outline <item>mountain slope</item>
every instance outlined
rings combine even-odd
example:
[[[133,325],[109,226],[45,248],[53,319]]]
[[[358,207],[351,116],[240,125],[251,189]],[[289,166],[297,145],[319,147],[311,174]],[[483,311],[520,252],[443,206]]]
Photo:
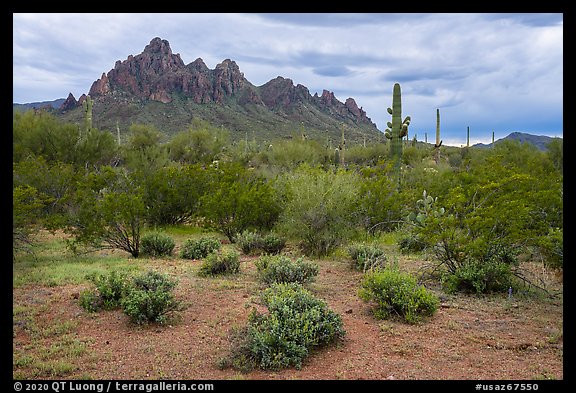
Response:
[[[93,114],[94,126],[101,129],[115,129],[117,123],[123,129],[134,123],[152,124],[165,133],[172,134],[187,128],[193,118],[199,118],[230,130],[232,139],[244,138],[247,133],[252,137],[263,140],[304,134],[308,137],[324,141],[328,139],[339,140],[344,127],[347,141],[375,140],[381,138],[381,134],[362,108],[358,107],[354,99],[349,97],[343,104],[333,94],[325,89],[320,97],[317,93],[313,97],[306,87],[299,84],[295,86],[292,80],[280,76],[258,87],[249,82],[233,60],[225,59],[212,70],[199,58],[186,66],[178,54],[173,54],[168,41],[156,37],[146,46],[141,54],[128,56],[126,60],[116,62],[115,66],[92,84],[89,94],[94,101]],[[68,121],[80,122],[83,116],[81,105],[85,95],[77,100],[70,94],[60,109],[61,116]]]
[[[31,109],[51,108],[56,109],[60,108],[65,101],[66,100],[62,98],[51,101],[47,101],[27,103],[19,104],[21,103],[13,103],[13,110],[17,110],[24,111]]]
[[[520,132],[513,132],[505,137],[495,141],[495,144],[505,140],[516,140],[522,143],[529,143],[533,145],[537,148],[542,151],[547,151],[547,145],[553,140],[562,138],[557,138],[546,136],[540,135],[536,135]],[[486,148],[491,147],[491,144],[478,143],[471,146],[473,147]]]

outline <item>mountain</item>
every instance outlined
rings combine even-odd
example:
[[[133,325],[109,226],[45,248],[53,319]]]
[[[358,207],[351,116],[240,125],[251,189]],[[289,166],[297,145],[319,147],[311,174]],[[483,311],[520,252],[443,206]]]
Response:
[[[47,101],[28,103],[21,104],[17,103],[13,103],[13,110],[17,110],[24,111],[31,109],[39,109],[46,108],[59,109],[66,100],[62,98],[51,101]]]
[[[519,132],[512,132],[507,136],[495,141],[495,144],[505,140],[516,140],[522,143],[529,143],[533,145],[542,151],[547,151],[547,146],[552,140],[557,139],[563,139],[561,138],[551,137],[547,136],[537,135]],[[473,147],[486,148],[491,147],[491,144],[478,143],[471,146]]]
[[[125,61],[116,61],[114,68],[93,83],[88,94],[94,100],[93,113],[93,125],[100,129],[116,129],[116,124],[125,129],[132,123],[152,124],[162,131],[171,134],[184,130],[190,125],[193,118],[199,118],[230,130],[232,139],[239,139],[247,136],[269,140],[275,138],[304,134],[308,137],[325,141],[330,138],[334,141],[340,140],[343,126],[348,141],[375,140],[382,135],[363,109],[350,97],[343,104],[328,90],[311,95],[307,87],[280,76],[260,86],[256,86],[249,82],[233,60],[225,59],[213,69],[209,69],[200,57],[186,66],[178,54],[173,53],[167,40],[156,37],[137,56],[129,55]],[[81,122],[83,114],[81,102],[87,97],[83,95],[77,100],[70,94],[59,109],[59,114],[66,121]]]

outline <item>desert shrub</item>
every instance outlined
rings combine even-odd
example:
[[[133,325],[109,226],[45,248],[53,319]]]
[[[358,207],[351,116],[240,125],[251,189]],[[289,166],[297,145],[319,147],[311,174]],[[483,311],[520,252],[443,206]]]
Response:
[[[286,246],[286,239],[273,233],[269,233],[265,235],[262,235],[256,232],[247,230],[236,236],[235,240],[242,250],[243,254],[254,254],[262,252],[268,254],[277,254]]]
[[[563,228],[557,228],[551,227],[548,231],[547,235],[539,237],[536,242],[538,249],[545,259],[545,264],[550,267],[558,269],[563,268]]]
[[[239,254],[233,250],[225,250],[221,252],[212,252],[205,258],[200,267],[198,274],[201,276],[211,276],[223,274],[229,274],[238,273],[240,269],[240,265]]]
[[[262,242],[261,247],[264,252],[268,254],[278,254],[283,250],[286,245],[286,239],[277,235],[273,233],[268,233],[262,237]]]
[[[200,204],[200,214],[203,218],[206,226],[224,234],[231,242],[235,242],[235,236],[247,229],[260,230],[270,230],[277,220],[280,210],[276,193],[268,180],[243,167],[238,163],[228,163],[222,162],[207,169],[209,175],[207,182],[208,189],[204,195],[199,198]]]
[[[189,259],[201,259],[207,257],[211,253],[221,248],[221,242],[217,238],[213,237],[203,237],[199,239],[190,239],[186,240],[183,246],[180,254],[182,258]]]
[[[175,246],[174,240],[168,235],[164,233],[160,232],[150,232],[142,236],[140,246],[140,250],[142,254],[149,255],[154,257],[163,256],[170,256]]]
[[[229,355],[221,360],[220,367],[232,367],[246,371],[256,368],[275,370],[293,366],[300,370],[303,361],[311,352],[314,348],[326,345],[344,336],[345,332],[340,315],[329,309],[324,301],[316,298],[299,284],[293,283],[274,284],[262,292],[261,297],[262,302],[268,309],[268,313],[260,314],[254,309],[249,318],[248,326],[236,330],[233,336],[233,346]]]
[[[463,263],[456,269],[454,273],[446,273],[441,280],[446,291],[451,293],[459,291],[464,292],[486,293],[493,292],[501,292],[506,290],[513,284],[512,280],[513,276],[510,264],[494,259],[483,261],[471,259]]]
[[[387,319],[395,315],[400,316],[406,323],[416,323],[420,321],[425,317],[433,315],[436,311],[439,305],[439,299],[432,293],[428,291],[425,287],[418,285],[416,279],[410,275],[394,269],[385,269],[366,273],[362,281],[359,295],[363,300],[374,302],[375,306],[373,310],[374,316],[379,319]]]
[[[261,280],[267,284],[278,283],[289,283],[293,282],[302,284],[313,281],[317,275],[319,271],[317,263],[305,261],[301,258],[294,261],[288,257],[283,255],[272,256],[270,255],[263,255],[255,263]]]
[[[277,228],[282,233],[288,237],[297,240],[304,254],[315,256],[327,255],[340,245],[346,242],[355,233],[358,220],[357,208],[359,203],[359,193],[360,179],[356,173],[339,170],[335,172],[327,172],[321,169],[303,165],[295,170],[281,177],[276,184],[283,194],[283,208]]]
[[[259,233],[252,231],[246,230],[237,235],[235,239],[236,243],[241,249],[244,254],[252,254],[262,248],[262,237]]]
[[[365,272],[367,271],[385,267],[387,260],[383,249],[375,245],[371,245],[363,243],[357,243],[348,247],[348,252],[353,262],[353,269]]]
[[[82,308],[88,312],[92,313],[98,311],[102,306],[102,302],[100,297],[98,293],[95,289],[86,289],[81,291],[79,295],[79,303]]]
[[[124,313],[130,318],[131,322],[138,324],[142,324],[150,322],[164,323],[172,312],[180,310],[181,308],[180,302],[175,299],[173,291],[178,282],[171,279],[166,275],[153,271],[149,271],[133,278],[133,285],[122,300],[121,303]]]
[[[128,290],[129,284],[126,274],[111,271],[108,275],[100,274],[91,274],[86,277],[95,285],[95,289],[83,291],[80,295],[79,300],[81,306],[86,310],[90,312],[97,311],[102,308],[108,310],[120,307],[122,299]]]
[[[428,245],[420,236],[408,234],[408,235],[401,237],[398,241],[398,245],[399,249],[402,254],[416,253],[424,251]]]

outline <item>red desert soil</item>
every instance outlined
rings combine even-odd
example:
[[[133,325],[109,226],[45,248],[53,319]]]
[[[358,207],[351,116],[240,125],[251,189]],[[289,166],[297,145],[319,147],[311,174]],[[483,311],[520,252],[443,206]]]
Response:
[[[171,325],[138,327],[129,324],[126,316],[120,311],[104,311],[89,315],[78,305],[77,293],[88,285],[69,285],[53,287],[29,286],[13,289],[13,306],[45,305],[34,321],[40,328],[72,321],[72,338],[86,344],[87,350],[77,358],[70,358],[74,366],[64,378],[132,379],[222,380],[227,379],[333,379],[460,380],[464,379],[507,380],[563,379],[562,300],[519,298],[508,299],[506,295],[486,297],[461,295],[449,296],[438,290],[443,304],[431,319],[418,325],[410,325],[397,321],[379,321],[372,316],[369,305],[357,297],[361,274],[352,270],[346,261],[319,260],[320,272],[315,282],[306,286],[317,296],[325,300],[331,308],[342,316],[347,335],[340,343],[314,351],[300,370],[260,371],[242,373],[233,369],[218,369],[218,360],[227,354],[230,347],[228,337],[231,327],[244,325],[262,286],[258,283],[252,257],[243,256],[240,275],[221,278],[200,278],[196,274],[200,262],[175,259],[149,261],[151,268],[166,272],[178,278],[177,295],[188,306]],[[14,327],[13,350],[21,355],[38,347],[38,341],[32,346],[28,329]],[[50,348],[49,341],[57,336],[48,334],[44,346]],[[21,366],[18,372],[26,375],[26,366]],[[43,374],[42,379],[52,378]]]

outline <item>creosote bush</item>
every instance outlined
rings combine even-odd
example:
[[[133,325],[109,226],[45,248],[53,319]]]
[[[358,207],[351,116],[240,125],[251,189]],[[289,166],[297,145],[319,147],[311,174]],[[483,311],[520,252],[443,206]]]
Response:
[[[232,367],[245,372],[256,368],[276,370],[293,366],[300,369],[304,360],[314,348],[332,343],[344,336],[345,332],[340,315],[329,309],[324,301],[316,298],[299,284],[293,283],[275,283],[261,293],[261,301],[268,309],[268,313],[260,314],[254,309],[250,315],[248,325],[234,331],[232,337],[233,345],[230,354],[219,361],[220,368]]]
[[[205,258],[200,267],[198,274],[201,276],[212,276],[224,274],[231,274],[238,273],[240,269],[239,253],[234,250],[223,250],[220,252],[216,251],[211,253]]]
[[[394,316],[398,316],[406,322],[411,324],[420,322],[423,318],[431,316],[437,311],[439,304],[439,300],[436,295],[426,289],[424,286],[418,285],[416,279],[407,273],[403,273],[395,269],[384,269],[366,273],[363,278],[359,292],[359,297],[366,301],[374,302],[373,314],[378,319],[387,319]]]
[[[300,258],[294,261],[287,256],[281,255],[274,256],[268,255],[263,255],[255,262],[258,272],[260,280],[267,284],[278,283],[304,283],[313,281],[319,272],[318,264],[304,260]]]
[[[217,238],[213,237],[203,237],[199,239],[190,239],[186,240],[182,248],[180,255],[182,258],[189,259],[200,259],[205,258],[211,253],[220,249],[221,247],[221,242]]]
[[[141,239],[140,248],[141,254],[148,255],[155,257],[164,256],[170,256],[175,246],[174,240],[168,235],[164,233],[160,232],[151,232],[143,235]]]
[[[177,284],[176,280],[170,279],[169,276],[153,271],[148,272],[133,278],[132,285],[126,295],[121,302],[124,313],[129,317],[131,322],[138,324],[153,322],[162,324],[166,322],[171,313],[182,309],[181,304],[174,296],[173,291]]]

